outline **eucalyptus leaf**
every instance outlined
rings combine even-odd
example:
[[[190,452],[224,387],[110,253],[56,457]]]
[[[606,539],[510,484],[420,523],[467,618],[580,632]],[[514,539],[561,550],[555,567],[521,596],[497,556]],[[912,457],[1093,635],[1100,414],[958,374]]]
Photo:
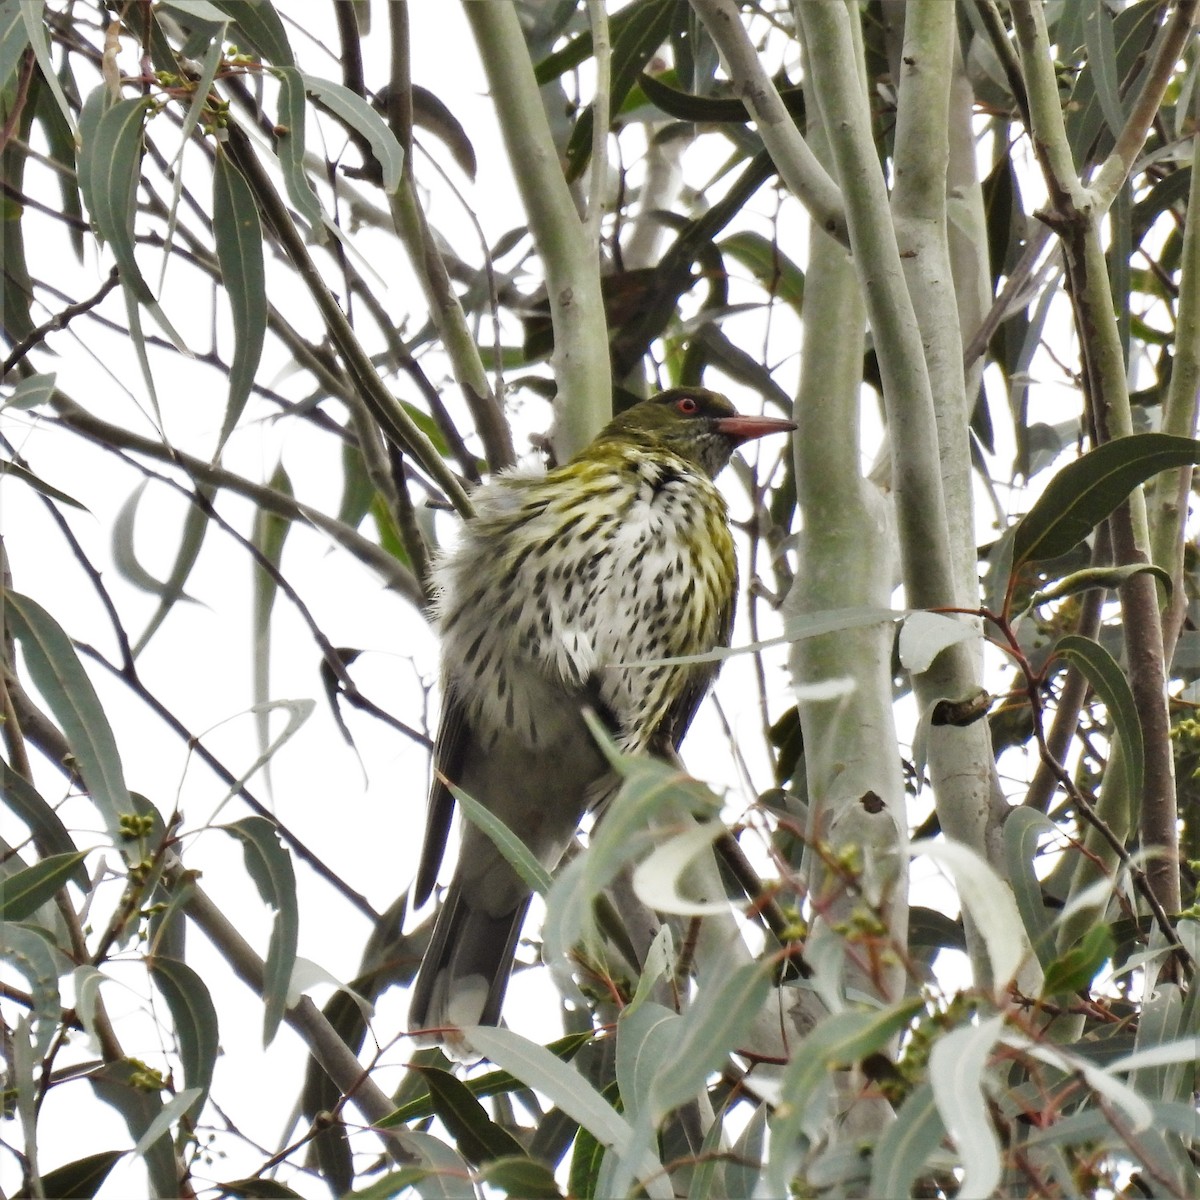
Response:
[[[12,591],[6,593],[8,623],[24,654],[29,673],[65,733],[85,786],[100,812],[113,843],[119,847],[125,839],[121,828],[121,816],[133,812],[134,806],[126,786],[117,745],[103,707],[66,634],[49,613],[33,600]]]
[[[242,842],[246,865],[262,899],[276,912],[265,962],[264,985],[264,1046],[271,1044],[291,1000],[289,996],[298,940],[299,924],[295,877],[290,856],[281,844],[276,826],[264,817],[249,816],[222,828]]]
[[[1018,569],[1026,562],[1054,558],[1067,553],[1128,498],[1133,489],[1166,469],[1200,463],[1200,441],[1154,432],[1118,438],[1103,444],[1068,464],[1055,475],[1037,501],[1017,526],[1013,548],[1013,568]]]
[[[1072,634],[1061,637],[1054,647],[1054,655],[1076,665],[1101,698],[1108,709],[1121,742],[1128,794],[1135,797],[1141,795],[1144,772],[1144,749],[1141,725],[1136,704],[1129,683],[1113,656],[1098,643],[1082,636]]]

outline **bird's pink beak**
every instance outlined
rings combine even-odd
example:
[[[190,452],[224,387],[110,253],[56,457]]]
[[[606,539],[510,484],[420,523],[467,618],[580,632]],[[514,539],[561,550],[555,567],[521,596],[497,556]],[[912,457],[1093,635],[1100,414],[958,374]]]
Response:
[[[736,414],[731,416],[717,418],[714,423],[720,433],[740,443],[772,433],[794,431],[797,427],[796,423],[787,419],[763,416]]]

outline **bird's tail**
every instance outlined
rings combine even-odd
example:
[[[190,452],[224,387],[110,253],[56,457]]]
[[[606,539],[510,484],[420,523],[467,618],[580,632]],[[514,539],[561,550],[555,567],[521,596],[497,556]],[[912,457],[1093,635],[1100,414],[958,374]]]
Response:
[[[462,885],[455,879],[446,892],[435,923],[431,941],[413,986],[408,1023],[411,1030],[433,1030],[475,1024],[494,1025],[498,1023],[518,938],[529,903],[528,897],[514,909],[497,917],[471,905],[463,893]]]

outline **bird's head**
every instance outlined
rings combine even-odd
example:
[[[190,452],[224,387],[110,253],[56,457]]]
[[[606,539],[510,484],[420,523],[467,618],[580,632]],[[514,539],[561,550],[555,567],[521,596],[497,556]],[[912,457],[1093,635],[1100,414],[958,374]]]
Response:
[[[597,437],[593,445],[608,443],[631,443],[652,449],[661,448],[699,466],[711,477],[715,477],[728,462],[739,444],[771,433],[795,430],[795,422],[780,418],[739,414],[726,397],[703,387],[673,388],[634,405],[613,419]]]

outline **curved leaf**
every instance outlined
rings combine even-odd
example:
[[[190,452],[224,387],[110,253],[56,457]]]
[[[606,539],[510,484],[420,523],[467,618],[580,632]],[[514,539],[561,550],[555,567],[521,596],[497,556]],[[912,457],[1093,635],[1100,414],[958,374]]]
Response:
[[[987,1061],[1003,1029],[1003,1016],[995,1016],[984,1020],[977,1026],[965,1026],[950,1031],[935,1042],[930,1055],[929,1070],[934,1099],[943,1122],[961,1158],[964,1174],[957,1196],[962,1200],[985,1200],[993,1194],[1001,1180],[1002,1168],[999,1141],[988,1115],[988,1098],[984,1078]]]
[[[242,842],[246,865],[263,901],[276,911],[265,962],[264,983],[264,1047],[272,1041],[289,1003],[289,994],[298,941],[298,910],[294,872],[290,856],[281,843],[275,825],[264,817],[249,816],[222,828]]]
[[[840,1012],[820,1022],[795,1049],[780,1081],[780,1095],[786,1102],[777,1108],[771,1121],[770,1158],[767,1165],[767,1195],[787,1195],[803,1140],[820,1135],[829,1103],[832,1070],[852,1066],[866,1056],[880,1051],[925,1007],[921,997],[913,997],[881,1010],[852,1010]]]
[[[803,308],[805,277],[803,270],[766,237],[753,231],[745,230],[735,233],[716,244],[723,255],[727,255],[752,272],[759,283],[768,293],[786,302],[800,313]]]
[[[41,1175],[42,1194],[60,1200],[91,1200],[102,1185],[113,1168],[128,1152],[124,1150],[111,1150],[94,1153],[45,1173]],[[14,1200],[26,1200],[31,1194],[23,1189],[14,1194]]]
[[[103,110],[93,126],[89,125],[80,150],[79,165],[80,187],[99,236],[110,244],[119,268],[122,287],[133,308],[134,301],[145,305],[163,330],[181,352],[187,353],[185,344],[167,319],[139,268],[134,251],[134,224],[136,192],[140,175],[145,120],[153,102],[150,97],[137,97],[116,102]],[[94,103],[95,91],[88,102]]]
[[[672,1035],[676,1045],[674,1060],[656,1073],[648,1100],[655,1120],[704,1092],[707,1079],[737,1049],[765,1005],[773,987],[773,963],[752,961],[729,973],[716,985],[701,989],[684,1014],[680,1028]]]
[[[240,172],[218,147],[213,176],[213,229],[216,252],[231,308],[235,347],[229,373],[229,396],[216,451],[218,455],[238,421],[247,401],[262,354],[267,320],[267,307],[262,230],[253,193]]]
[[[307,176],[304,166],[306,116],[307,101],[304,76],[295,67],[282,67],[274,72],[280,83],[278,120],[276,127],[276,150],[281,166],[286,191],[293,205],[309,225],[312,237],[320,243],[328,238],[321,204]]]
[[[1039,841],[1047,834],[1058,835],[1057,827],[1043,814],[1032,808],[1017,807],[1008,812],[1003,831],[1007,874],[1028,938],[1043,968],[1054,958],[1054,930],[1052,918],[1043,901],[1041,884],[1034,870]]]
[[[1137,707],[1129,684],[1113,656],[1097,642],[1079,635],[1065,635],[1055,644],[1054,655],[1076,665],[1103,701],[1111,716],[1122,744],[1127,789],[1130,796],[1140,796],[1144,777],[1144,747]]]
[[[982,934],[989,956],[995,988],[1002,992],[1016,975],[1030,947],[1011,890],[990,865],[977,853],[962,843],[927,839],[913,842],[909,849],[912,857],[925,856],[946,867],[952,873],[962,906],[968,911]]]
[[[612,1150],[632,1143],[634,1132],[630,1125],[592,1086],[580,1072],[567,1065],[543,1047],[507,1030],[493,1027],[472,1026],[463,1028],[465,1039],[474,1049],[548,1097],[560,1108],[595,1136],[598,1141]],[[633,1164],[634,1173],[652,1200],[670,1200],[672,1193],[662,1166],[647,1150]]]
[[[1123,437],[1107,442],[1070,463],[1055,475],[1041,496],[1017,526],[1013,546],[1013,568],[1018,569],[1023,563],[1065,555],[1128,498],[1134,488],[1166,469],[1200,463],[1200,441],[1156,432]]]
[[[31,916],[76,874],[88,851],[76,851],[72,853],[54,855],[0,879],[0,921],[21,921]]]
[[[610,94],[610,113],[617,113],[647,64],[666,39],[678,10],[675,0],[641,0],[627,7],[630,14],[627,20],[610,31],[612,44]],[[590,159],[595,109],[590,104],[581,115],[572,131],[566,150],[566,174],[568,181],[574,181],[583,173]]]
[[[266,61],[280,67],[293,67],[295,62],[282,20],[268,0],[212,0],[213,6],[233,20],[240,37]]]
[[[306,73],[303,77],[305,88],[339,118],[363,135],[368,141],[382,169],[384,190],[389,194],[394,193],[401,182],[404,160],[403,150],[388,125],[379,114],[358,95],[342,85]]]
[[[1067,575],[1030,597],[1029,603],[1031,607],[1097,588],[1118,589],[1131,578],[1139,574],[1152,574],[1163,584],[1167,595],[1171,594],[1173,582],[1169,573],[1159,566],[1142,563],[1121,566],[1091,567]]]
[[[13,770],[4,760],[0,758],[0,794],[9,808],[29,829],[39,853],[44,857],[73,854],[78,850],[66,827],[53,809],[31,784]],[[85,892],[89,886],[88,876],[81,863],[77,865],[69,877]]]
[[[194,1116],[199,1114],[208,1093],[219,1048],[219,1035],[217,1015],[206,984],[199,974],[184,962],[154,954],[147,959],[150,971],[169,1008],[175,1028],[186,1086],[197,1093],[197,1102],[191,1111]]]
[[[64,119],[74,135],[79,136],[73,111],[55,71],[50,49],[47,23],[43,19],[40,5],[19,2],[16,6],[25,22],[25,31],[29,44],[33,49],[42,77],[52,93]],[[15,31],[10,31],[16,37]]]
[[[434,1113],[445,1125],[453,1137],[459,1151],[467,1161],[477,1165],[515,1156],[525,1157],[523,1148],[512,1135],[493,1122],[467,1085],[448,1072],[434,1067],[413,1066],[425,1081]]]
[[[38,1059],[45,1053],[60,1024],[61,1012],[58,978],[68,968],[64,957],[40,928],[6,921],[0,941],[0,959],[8,963],[28,981],[33,1004],[31,1011],[35,1029],[33,1052]]]
[[[6,616],[12,633],[20,643],[32,679],[61,726],[76,759],[79,773],[92,799],[103,816],[109,836],[118,847],[122,845],[121,816],[135,811],[127,788],[115,740],[104,709],[67,636],[54,619],[33,600],[14,592],[7,592]]]
[[[111,539],[111,547],[114,564],[121,577],[140,590],[172,602],[178,598],[194,604],[198,601],[181,590],[181,585],[173,587],[169,581],[160,581],[143,565],[137,555],[135,534],[138,509],[150,481],[143,479],[123,503],[113,521]]]
[[[872,1159],[872,1172],[868,1195],[882,1197],[906,1197],[911,1195],[913,1183],[945,1136],[946,1130],[929,1084],[923,1082],[904,1102],[897,1113],[896,1120],[888,1125],[876,1146]]]

